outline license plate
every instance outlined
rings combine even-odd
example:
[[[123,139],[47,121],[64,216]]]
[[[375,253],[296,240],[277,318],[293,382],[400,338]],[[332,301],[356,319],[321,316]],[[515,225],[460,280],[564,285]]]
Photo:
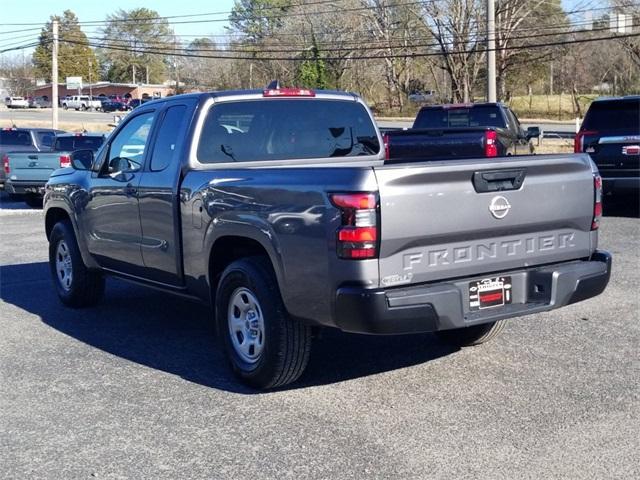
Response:
[[[25,193],[39,194],[43,194],[44,192],[44,187],[26,187],[25,189]]]
[[[469,283],[469,304],[470,310],[476,310],[497,307],[512,303],[512,287],[510,275],[504,277],[499,277],[489,278],[474,282]]]

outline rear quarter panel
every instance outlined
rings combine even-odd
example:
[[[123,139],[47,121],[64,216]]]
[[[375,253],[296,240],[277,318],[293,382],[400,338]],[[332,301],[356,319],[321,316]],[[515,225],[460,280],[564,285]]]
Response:
[[[328,192],[359,191],[377,191],[377,186],[371,167],[280,168],[254,168],[195,171],[188,172],[181,186],[181,213],[185,276],[188,288],[204,299],[209,295],[207,283],[213,282],[208,277],[210,253],[215,242],[227,236],[247,237],[260,243],[267,252],[274,267],[284,302],[290,314],[314,323],[330,324],[336,286],[348,281],[365,286],[376,286],[378,281],[378,260],[350,261],[338,259],[336,253],[336,231],[341,221],[339,211],[329,203]]]

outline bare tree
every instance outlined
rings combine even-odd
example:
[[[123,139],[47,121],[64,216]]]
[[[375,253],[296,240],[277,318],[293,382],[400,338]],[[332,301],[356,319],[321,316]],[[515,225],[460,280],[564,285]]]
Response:
[[[473,90],[476,84],[485,56],[483,35],[484,25],[481,6],[479,0],[435,0],[424,4],[422,20],[436,42],[443,61],[442,67],[447,73],[450,81],[452,100],[458,102],[467,102],[471,100]]]

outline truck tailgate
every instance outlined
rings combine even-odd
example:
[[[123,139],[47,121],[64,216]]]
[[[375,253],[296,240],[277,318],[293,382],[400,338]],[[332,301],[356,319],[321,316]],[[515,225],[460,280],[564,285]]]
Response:
[[[591,228],[594,198],[594,184],[590,161],[587,155],[505,157],[488,161],[483,159],[446,161],[404,165],[387,165],[374,168],[379,186],[381,225],[381,236],[379,265],[381,284],[387,286],[402,285],[489,273],[586,257],[595,249]],[[504,191],[491,191],[499,183],[509,189],[507,177],[519,175],[522,182],[518,188]]]
[[[8,154],[10,170],[9,178],[13,181],[41,181],[46,182],[51,173],[56,169],[60,168],[60,163],[59,158],[60,154],[51,152],[45,153],[22,153]]]

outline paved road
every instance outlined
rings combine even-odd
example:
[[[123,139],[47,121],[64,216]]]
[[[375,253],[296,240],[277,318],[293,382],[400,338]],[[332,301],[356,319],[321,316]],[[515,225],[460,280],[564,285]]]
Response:
[[[83,122],[88,124],[95,123],[103,124],[112,122],[114,115],[122,116],[124,113],[80,112],[59,110],[59,122]],[[4,109],[0,111],[0,124],[5,120],[14,120],[19,126],[21,121],[30,121],[34,120],[49,121],[51,118],[51,109],[29,110],[12,110]],[[535,124],[545,131],[552,131],[575,132],[575,125],[567,124]],[[412,122],[404,121],[379,121],[378,123],[381,127],[406,128],[411,127]],[[531,125],[523,124],[524,129]]]
[[[87,112],[71,110],[67,110],[59,109],[59,123],[70,122],[81,122],[89,124],[94,123],[102,124],[113,122],[114,115],[123,116],[124,112],[113,113],[93,112]],[[39,109],[17,110],[2,109],[0,112],[0,124],[8,120],[13,120],[19,127],[21,122],[28,121],[50,121],[52,116],[51,109]]]
[[[575,134],[575,124],[563,123],[522,123],[524,130],[530,126],[538,126],[543,132],[563,132]],[[387,120],[378,121],[378,125],[383,128],[410,128],[413,123],[412,121],[394,120],[393,121]]]
[[[500,338],[482,347],[454,351],[431,336],[370,337],[328,332],[316,343],[308,371],[294,388],[259,394],[237,385],[212,337],[208,310],[188,302],[110,279],[106,299],[97,309],[73,311],[62,307],[55,298],[48,276],[41,212],[25,209],[19,204],[4,203],[0,215],[1,300],[0,305],[0,477],[9,479],[38,478],[85,479],[161,478],[394,479],[561,479],[639,478],[640,385],[638,301],[640,230],[637,208],[628,204],[607,205],[609,216],[603,220],[601,246],[615,253],[615,267],[610,286],[601,297],[557,311],[510,322]]]

